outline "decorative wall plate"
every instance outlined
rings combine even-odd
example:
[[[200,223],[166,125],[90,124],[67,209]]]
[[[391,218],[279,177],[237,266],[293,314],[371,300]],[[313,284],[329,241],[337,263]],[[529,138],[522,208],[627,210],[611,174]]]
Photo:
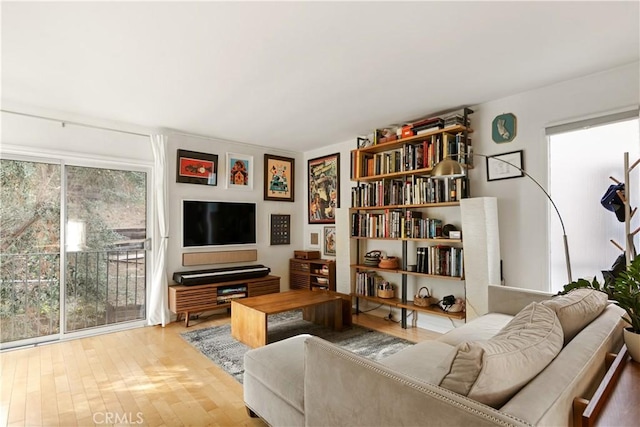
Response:
[[[492,123],[492,138],[494,142],[499,143],[511,142],[516,137],[517,129],[517,120],[515,115],[511,113],[505,113],[495,117]]]

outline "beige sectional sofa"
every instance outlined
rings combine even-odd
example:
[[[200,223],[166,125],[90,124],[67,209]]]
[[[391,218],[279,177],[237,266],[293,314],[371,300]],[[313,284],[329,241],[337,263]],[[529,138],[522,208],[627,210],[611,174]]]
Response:
[[[489,286],[489,312],[432,341],[424,341],[377,362],[363,358],[316,337],[302,335],[249,351],[245,356],[244,399],[248,408],[272,426],[350,426],[441,425],[452,426],[510,425],[560,426],[572,424],[572,402],[575,397],[590,397],[605,372],[605,354],[618,351],[622,345],[622,310],[606,301],[604,294],[582,290],[561,298],[551,298],[550,294],[505,287]]]

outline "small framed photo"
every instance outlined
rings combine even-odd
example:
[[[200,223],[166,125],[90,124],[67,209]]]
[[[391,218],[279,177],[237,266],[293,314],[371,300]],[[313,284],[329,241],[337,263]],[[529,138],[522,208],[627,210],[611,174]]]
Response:
[[[309,187],[308,192],[308,220],[309,224],[335,224],[335,209],[339,207],[339,188],[340,152],[326,156],[308,160],[308,183]]]
[[[324,255],[332,256],[336,255],[336,226],[324,226],[324,249],[323,251]]]
[[[308,246],[314,248],[319,248],[320,246],[320,239],[319,235],[320,233],[315,231],[311,231],[313,232],[310,232],[309,237]]]
[[[218,157],[217,155],[178,149],[177,152],[177,159],[176,182],[181,183],[186,183],[208,185],[213,186],[217,186],[217,179]]]
[[[265,154],[264,157],[264,200],[277,201],[294,202],[294,188],[295,166],[295,159],[273,155]]]
[[[487,181],[493,181],[513,178],[524,177],[523,167],[523,150],[510,152],[486,157]]]
[[[226,175],[226,189],[232,189],[249,190],[253,189],[253,156],[251,156],[227,152],[226,157],[227,172]]]

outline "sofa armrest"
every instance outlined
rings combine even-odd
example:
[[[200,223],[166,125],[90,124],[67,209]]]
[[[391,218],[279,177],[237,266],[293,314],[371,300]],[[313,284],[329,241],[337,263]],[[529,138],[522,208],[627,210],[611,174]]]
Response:
[[[555,294],[528,289],[494,285],[488,285],[488,300],[489,312],[506,314],[514,316],[523,308],[532,302],[539,302],[550,299]]]
[[[399,373],[378,363],[354,354],[317,337],[310,337],[305,342],[304,406],[306,426],[359,426],[420,425],[529,426],[526,422],[442,388]]]

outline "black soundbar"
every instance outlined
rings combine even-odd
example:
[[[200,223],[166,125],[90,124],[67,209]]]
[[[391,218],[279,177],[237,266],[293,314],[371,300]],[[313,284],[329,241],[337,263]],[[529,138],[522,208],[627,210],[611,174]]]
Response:
[[[178,272],[173,273],[173,279],[176,283],[184,285],[196,285],[236,280],[240,280],[263,277],[270,273],[270,268],[260,265],[249,265],[251,266],[232,267],[213,269]]]

